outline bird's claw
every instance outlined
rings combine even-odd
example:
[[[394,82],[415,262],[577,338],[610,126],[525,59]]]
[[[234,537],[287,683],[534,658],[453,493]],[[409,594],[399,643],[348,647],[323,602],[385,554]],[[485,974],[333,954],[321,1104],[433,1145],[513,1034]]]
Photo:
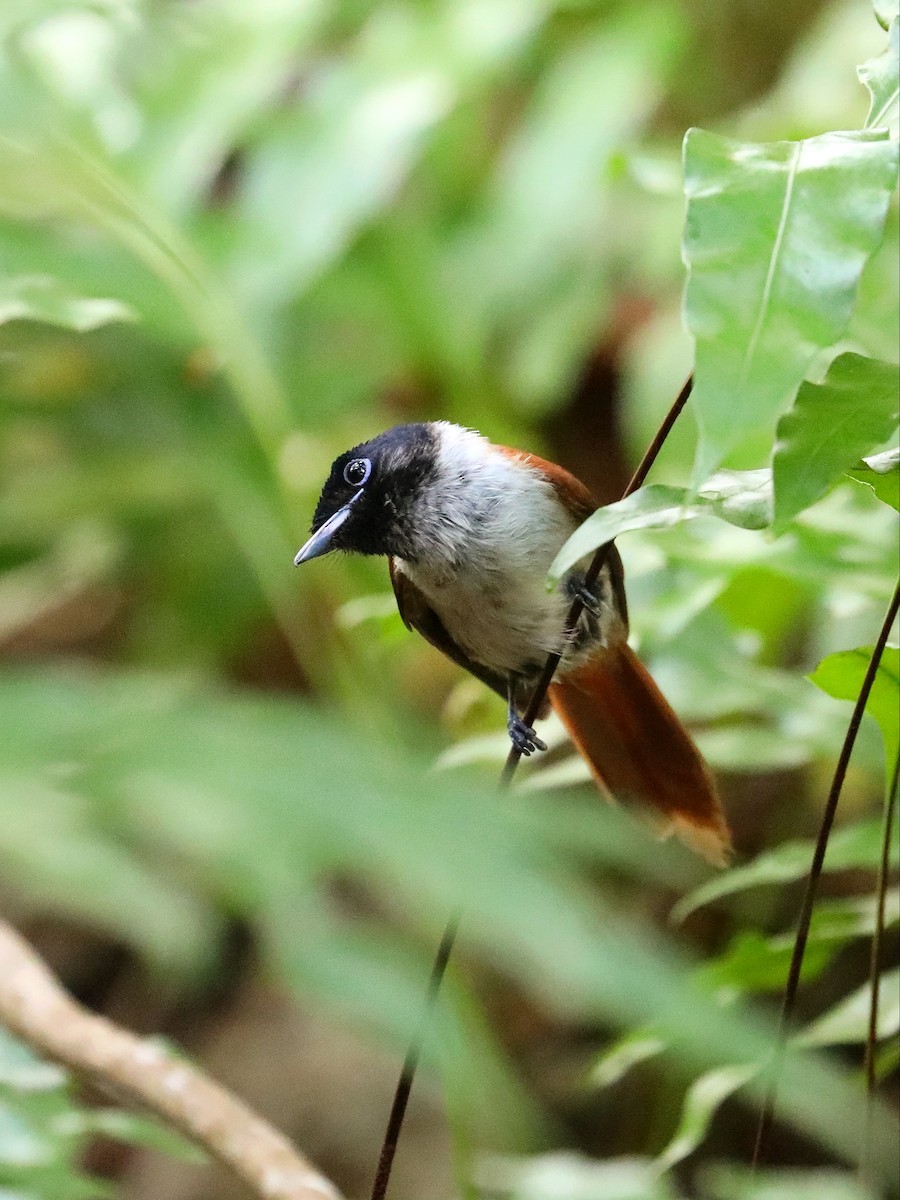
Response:
[[[583,584],[575,589],[574,595],[581,603],[585,611],[594,617],[599,619],[601,615],[601,608],[599,599],[592,590]]]
[[[531,755],[535,750],[544,751],[548,748],[545,743],[537,736],[534,729],[529,726],[517,716],[508,718],[508,730],[511,741],[516,750],[526,757]]]

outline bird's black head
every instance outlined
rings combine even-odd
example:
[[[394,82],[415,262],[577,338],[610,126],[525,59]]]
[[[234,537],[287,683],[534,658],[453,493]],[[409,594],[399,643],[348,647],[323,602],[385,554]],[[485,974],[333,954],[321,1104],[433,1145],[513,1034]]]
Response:
[[[372,555],[412,556],[415,543],[414,507],[422,489],[436,475],[438,434],[433,426],[426,424],[408,424],[395,427],[373,439],[341,454],[334,462],[321,494],[312,523],[312,535],[295,557],[295,566],[332,550],[340,550]]]

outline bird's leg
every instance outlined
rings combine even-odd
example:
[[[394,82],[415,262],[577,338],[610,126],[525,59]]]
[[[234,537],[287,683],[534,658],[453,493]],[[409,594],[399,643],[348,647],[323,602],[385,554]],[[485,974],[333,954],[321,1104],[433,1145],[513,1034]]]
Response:
[[[547,749],[546,745],[536,734],[534,729],[527,725],[518,714],[517,699],[518,685],[519,681],[516,675],[509,675],[507,684],[508,704],[508,733],[514,747],[525,756],[529,756],[536,750],[543,751]]]

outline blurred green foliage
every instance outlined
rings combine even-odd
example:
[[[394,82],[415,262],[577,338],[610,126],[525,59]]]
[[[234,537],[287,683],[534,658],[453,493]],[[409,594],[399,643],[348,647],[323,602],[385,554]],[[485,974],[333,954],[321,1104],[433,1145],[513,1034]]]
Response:
[[[63,1069],[41,1061],[30,1051],[0,1028],[0,1196],[7,1198],[28,1196],[40,1200],[97,1200],[117,1194],[111,1185],[78,1169],[90,1138],[98,1134],[121,1141],[152,1146],[183,1159],[198,1162],[199,1153],[176,1136],[146,1118],[112,1109],[81,1106],[74,1101],[72,1084]]]
[[[186,995],[212,985],[224,968],[229,925],[248,927],[269,970],[305,1000],[401,1047],[415,1025],[431,947],[447,911],[465,905],[465,958],[496,971],[552,1019],[591,1030],[590,1088],[618,1088],[625,1074],[658,1070],[661,1112],[634,1126],[633,1165],[567,1157],[484,1161],[474,1176],[486,1197],[676,1197],[674,1166],[702,1147],[719,1107],[736,1091],[754,1097],[771,1032],[748,998],[780,990],[791,949],[793,882],[806,873],[820,799],[875,632],[897,579],[897,104],[898,6],[854,4],[471,0],[324,3],[319,0],[7,0],[0,15],[0,777],[0,900],[21,923],[53,916],[134,949],[162,989]],[[575,401],[591,363],[607,359],[616,384],[592,403],[612,406],[627,457],[639,454],[690,368],[695,339],[697,390],[648,487],[584,525],[572,556],[616,534],[627,566],[635,642],[727,785],[741,861],[716,880],[583,792],[544,793],[586,777],[581,763],[555,758],[501,806],[491,782],[505,745],[501,707],[402,633],[381,563],[337,560],[295,578],[289,567],[333,455],[398,419],[447,417],[514,444],[551,451],[570,426],[597,491],[614,500],[613,463]],[[896,754],[896,649],[884,663],[866,725],[827,866],[834,893],[817,911],[806,968],[808,1028],[787,1063],[782,1116],[842,1160],[855,1158],[864,1103],[852,1071],[798,1046],[863,1041],[866,987],[852,964],[875,919],[868,874],[880,857],[879,799]],[[454,979],[429,1052],[447,1087],[460,1144],[533,1150],[554,1132],[466,980]],[[865,1196],[846,1176],[753,1180],[727,1171],[696,1176],[709,1197]],[[678,891],[681,917],[715,920],[708,937],[653,926]],[[80,1196],[71,1139],[51,1149],[61,1187]],[[889,1117],[874,1109],[874,1162],[888,1179]],[[31,1120],[24,1089],[2,1095],[12,1123]],[[45,1197],[44,1179],[17,1175],[15,1195]],[[899,1016],[888,1010],[879,1032],[893,1040]],[[14,1132],[0,1124],[0,1162]],[[610,1026],[629,1031],[603,1051]]]

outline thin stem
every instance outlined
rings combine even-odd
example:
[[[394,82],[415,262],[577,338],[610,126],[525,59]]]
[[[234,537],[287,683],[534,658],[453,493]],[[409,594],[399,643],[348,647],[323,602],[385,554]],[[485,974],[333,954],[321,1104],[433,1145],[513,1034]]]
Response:
[[[892,626],[900,608],[900,584],[898,582],[866,671],[850,720],[835,770],[822,818],[801,908],[797,932],[783,997],[776,1044],[769,1072],[769,1082],[760,1113],[752,1162],[753,1170],[760,1166],[773,1117],[781,1067],[796,999],[815,901],[831,830],[849,762],[870,694]]]
[[[408,1049],[394,1095],[371,1194],[371,1200],[384,1200],[415,1074],[421,1054],[422,1044],[456,938],[461,914],[454,914],[446,926],[434,960],[427,988],[421,1021]],[[694,379],[689,376],[655,435],[623,494],[623,500],[642,485],[691,393]],[[561,658],[561,652],[549,655],[524,717],[525,724],[534,725]],[[597,549],[585,576],[585,589],[589,591],[597,579],[605,563],[611,544],[607,543]],[[581,598],[576,598],[567,614],[561,645],[566,645],[580,618],[584,606]],[[500,790],[509,788],[522,752],[512,747],[500,776]]]
[[[455,913],[450,919],[443,933],[431,970],[419,1025],[408,1047],[395,1092],[382,1145],[371,1195],[373,1200],[382,1200],[386,1193],[415,1075],[421,1055],[425,1035],[457,935],[461,914]]]
[[[869,1150],[871,1123],[871,1114],[877,1085],[875,1060],[878,1037],[878,1020],[880,997],[880,976],[884,935],[887,885],[890,872],[890,862],[894,817],[898,799],[898,785],[900,781],[900,756],[895,762],[890,785],[887,791],[884,815],[881,854],[876,889],[876,918],[871,946],[869,975],[871,992],[867,1036],[864,1059],[864,1070],[867,1092],[866,1136],[861,1174],[865,1176]]]
[[[674,424],[687,402],[693,387],[693,376],[689,376],[667,414],[623,493],[622,499],[626,498],[642,486]],[[525,725],[532,726],[537,719],[562,656],[562,651],[550,654],[523,718]],[[599,577],[608,556],[612,543],[608,542],[597,549],[584,577],[584,590],[590,592]],[[567,615],[561,644],[565,646],[572,636],[585,605],[579,595],[575,597]],[[510,785],[521,757],[521,750],[514,746],[510,750],[501,775],[500,786],[505,789]]]

